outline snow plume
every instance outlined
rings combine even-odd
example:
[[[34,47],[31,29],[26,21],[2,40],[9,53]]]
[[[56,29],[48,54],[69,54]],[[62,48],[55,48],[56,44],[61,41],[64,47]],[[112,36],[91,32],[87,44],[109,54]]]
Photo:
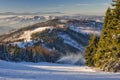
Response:
[[[84,57],[81,53],[77,54],[70,53],[72,54],[68,54],[61,57],[57,62],[57,63],[68,64],[80,65],[82,65],[80,66],[85,65],[85,61]]]

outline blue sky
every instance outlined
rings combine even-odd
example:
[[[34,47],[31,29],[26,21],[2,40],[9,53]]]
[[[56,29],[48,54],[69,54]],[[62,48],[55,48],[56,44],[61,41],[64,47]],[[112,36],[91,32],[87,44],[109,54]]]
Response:
[[[110,6],[111,0],[0,0],[0,13],[5,12],[61,12],[67,14],[90,14],[103,15],[108,7]]]

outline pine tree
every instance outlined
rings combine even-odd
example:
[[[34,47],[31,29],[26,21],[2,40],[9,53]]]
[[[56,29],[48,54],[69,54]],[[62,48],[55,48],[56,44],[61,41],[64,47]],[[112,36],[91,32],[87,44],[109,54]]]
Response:
[[[115,8],[113,9],[111,14],[113,15],[111,16],[112,15],[107,15],[105,16],[109,16],[105,18],[105,23],[104,28],[102,32],[102,34],[100,38],[100,40],[98,44],[98,48],[94,58],[95,58],[95,62],[96,60],[95,66],[99,67],[104,70],[109,71],[120,71],[120,69],[115,67],[117,66],[116,65],[118,66],[116,67],[120,66],[120,56],[119,58],[120,50],[120,45],[119,47],[120,43],[119,41],[120,35],[119,37],[120,31],[120,23],[119,25],[120,19],[120,0],[117,0],[115,4],[114,3]],[[106,22],[108,19],[108,17],[110,17],[109,21],[106,24]],[[109,13],[109,10],[108,11]]]
[[[13,59],[15,61],[21,61],[21,57],[20,48],[16,45],[14,50]]]
[[[107,27],[107,24],[110,24],[110,20],[112,19],[112,15],[111,10],[112,9],[108,8],[106,14],[104,21],[104,27]]]
[[[99,39],[96,35],[92,35],[88,46],[86,47],[85,54],[86,52],[85,56],[86,60],[86,65],[90,66],[94,66],[94,54],[95,54],[97,50],[97,46]]]
[[[100,39],[97,46],[97,50],[96,48],[92,48],[95,46],[95,42],[92,46],[91,44],[92,44],[91,42],[89,48],[88,46],[86,50],[87,50],[86,52],[87,56],[86,54],[87,59],[86,62],[87,60],[87,65],[92,66],[93,66],[93,65],[102,69],[102,70],[116,72],[120,71],[120,0],[115,0],[117,1],[113,1],[113,4],[114,8],[112,9],[108,8],[108,10],[107,10],[104,22],[104,27],[101,34]],[[92,51],[90,50],[95,51],[94,55],[90,52]]]
[[[115,29],[115,26],[118,25],[119,25],[120,15],[120,0],[115,1],[117,0],[113,1],[113,6],[115,7],[112,12],[113,18],[110,25],[112,29]]]

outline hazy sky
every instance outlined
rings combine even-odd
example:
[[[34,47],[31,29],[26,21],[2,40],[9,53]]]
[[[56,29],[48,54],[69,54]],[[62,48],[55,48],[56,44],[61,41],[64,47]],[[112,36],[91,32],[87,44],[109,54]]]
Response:
[[[93,14],[99,15],[104,14],[107,8],[110,6],[111,0],[0,0],[0,13],[5,12],[61,12],[67,14],[91,14],[95,15]]]

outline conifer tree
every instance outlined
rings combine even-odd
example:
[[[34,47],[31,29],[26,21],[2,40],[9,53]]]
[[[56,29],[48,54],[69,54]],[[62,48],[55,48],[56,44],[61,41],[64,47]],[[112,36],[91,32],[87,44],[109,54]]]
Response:
[[[116,67],[120,66],[120,58],[119,56],[120,52],[120,48],[119,44],[120,45],[119,39],[120,35],[119,37],[120,31],[120,23],[119,25],[120,19],[120,0],[116,0],[114,4],[115,8],[113,9],[111,14],[112,14],[112,18],[111,15],[105,15],[107,16],[109,16],[105,18],[105,23],[104,28],[101,35],[100,40],[98,44],[98,48],[94,58],[95,58],[96,64],[95,62],[95,66],[99,67],[104,70],[109,71],[119,71],[120,69],[115,67],[117,66],[116,65],[118,66]],[[106,23],[106,19],[109,17],[111,17],[111,20],[110,18],[107,24]]]
[[[101,34],[100,39],[97,46],[97,49],[92,47],[94,47],[95,44],[94,42],[94,45],[91,45],[91,43],[90,43],[90,47],[87,47],[87,49],[86,54],[89,54],[90,56],[86,55],[86,56],[87,58],[86,62],[90,64],[86,64],[90,66],[92,66],[93,65],[102,69],[102,70],[116,72],[120,71],[120,0],[114,0],[113,3],[113,7],[114,5],[113,9],[108,8],[108,10],[107,10],[104,22],[104,27]],[[93,56],[91,52],[91,47],[93,49],[95,50],[92,50],[92,51],[96,51]],[[93,63],[89,63],[91,61],[90,60],[95,62]],[[92,56],[91,58],[91,54]]]
[[[107,27],[107,24],[109,24],[111,19],[112,19],[111,9],[109,8],[108,8],[105,16],[104,23],[104,27]]]
[[[113,19],[112,20],[110,25],[113,30],[117,24],[118,26],[120,19],[120,0],[114,0],[113,3],[113,7],[115,7],[112,12]]]
[[[89,44],[86,48],[85,52],[86,54],[85,53],[86,58],[85,56],[86,60],[86,65],[90,66],[94,66],[94,54],[96,53],[97,49],[98,40],[99,40],[97,36],[96,35],[92,35],[90,40],[89,43]]]

